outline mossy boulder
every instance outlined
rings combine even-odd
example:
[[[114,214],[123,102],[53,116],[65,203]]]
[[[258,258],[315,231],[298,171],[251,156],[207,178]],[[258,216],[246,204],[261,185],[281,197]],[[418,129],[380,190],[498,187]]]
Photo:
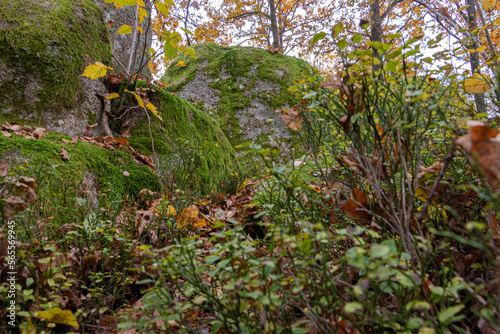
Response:
[[[95,93],[106,93],[106,88],[100,80],[91,80],[81,76],[86,66],[97,61],[107,64],[112,63],[111,45],[106,24],[104,23],[102,11],[96,4],[89,0],[0,0],[0,99],[3,103],[0,107],[0,121],[19,121],[25,124],[39,125],[74,136],[85,131],[85,126],[96,122],[100,117],[102,101]]]
[[[294,103],[292,96],[287,90],[293,84],[294,80],[302,77],[302,71],[307,69],[307,63],[297,58],[271,52],[260,48],[234,46],[224,47],[211,43],[203,43],[194,46],[197,58],[181,54],[171,63],[161,81],[167,84],[166,89],[175,92],[217,119],[222,129],[234,147],[246,142],[250,142],[281,148],[283,155],[292,155],[296,144],[293,131],[289,130],[283,122],[282,116],[274,110]],[[181,60],[186,65],[182,66]]]
[[[188,183],[190,187],[205,193],[218,186],[237,168],[234,150],[216,121],[212,117],[195,107],[185,100],[159,88],[156,92],[149,91],[148,98],[158,109],[158,113],[162,120],[151,114],[148,119],[142,111],[138,111],[135,116],[131,114],[129,119],[125,118],[125,122],[130,123],[131,133],[129,140],[130,144],[139,151],[149,155],[157,155],[160,161],[160,174],[166,173],[178,173],[187,172],[189,179]],[[178,170],[183,169],[193,169],[193,173]],[[139,82],[138,86],[146,87],[145,82]]]
[[[111,150],[78,139],[76,144],[66,143],[62,140],[70,141],[72,137],[56,132],[51,132],[46,136],[40,139],[31,139],[13,134],[10,138],[0,134],[0,162],[8,162],[13,168],[17,166],[24,170],[24,174],[39,180],[46,179],[48,173],[57,179],[53,182],[63,182],[68,185],[78,186],[82,197],[89,196],[92,202],[96,203],[99,195],[108,189],[120,195],[127,194],[131,196],[137,196],[140,191],[145,188],[155,192],[160,190],[159,178],[150,167],[137,164],[129,151],[118,148]],[[63,149],[68,153],[69,161],[61,154]]]

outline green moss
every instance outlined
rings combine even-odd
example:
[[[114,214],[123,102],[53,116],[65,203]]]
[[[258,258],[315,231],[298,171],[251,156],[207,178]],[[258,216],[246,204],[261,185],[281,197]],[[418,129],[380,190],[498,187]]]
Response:
[[[174,155],[191,156],[196,160],[197,168],[195,174],[197,179],[195,186],[204,192],[209,191],[210,187],[217,186],[226,178],[228,170],[234,170],[236,166],[235,153],[216,121],[209,116],[193,106],[185,100],[175,96],[163,90],[150,94],[150,100],[159,108],[163,122],[151,115],[151,120],[166,135],[167,139],[156,130],[155,126],[151,124],[151,135],[147,118],[143,118],[134,127],[131,132],[132,136],[129,141],[134,148],[149,155],[153,155],[151,137],[153,138],[155,150],[160,159],[164,158],[168,161]]]
[[[281,54],[275,54],[264,49],[238,46],[224,47],[211,43],[203,43],[194,46],[197,58],[182,54],[176,58],[167,70],[161,81],[167,83],[166,89],[173,92],[178,92],[195,77],[197,71],[201,71],[211,79],[209,86],[219,93],[220,100],[215,110],[209,112],[215,116],[226,136],[234,147],[242,144],[242,139],[245,134],[241,128],[236,114],[245,108],[249,107],[252,99],[261,99],[273,110],[295,103],[292,96],[287,89],[294,84],[294,80],[303,77],[302,71],[308,68],[307,63],[299,59]],[[257,144],[265,145],[269,140],[269,133],[254,139]],[[278,138],[278,144],[284,142],[291,143],[293,147],[297,146],[294,139]],[[269,85],[274,90],[257,89],[259,84]],[[177,65],[180,60],[187,65],[182,67]]]
[[[69,179],[74,183],[79,183],[87,171],[94,172],[97,177],[100,191],[108,189],[113,182],[115,191],[137,196],[140,190],[145,188],[155,191],[161,190],[158,178],[149,167],[136,165],[129,152],[117,149],[113,151],[79,140],[76,145],[64,144],[61,138],[71,139],[67,136],[56,132],[52,132],[47,136],[41,139],[27,139],[23,137],[14,135],[9,138],[0,135],[0,152],[3,157],[19,154],[29,160],[32,165],[47,162],[54,167],[55,172],[59,175]],[[59,153],[65,149],[70,157],[69,161],[63,159]],[[131,175],[127,177],[122,174],[125,170]]]
[[[85,66],[96,61],[111,63],[111,46],[106,26],[103,22],[101,8],[89,0],[62,0],[42,1],[28,0],[24,1],[10,0],[0,0],[0,21],[2,25],[0,32],[0,69],[8,73],[0,83],[0,97],[6,106],[13,109],[12,113],[0,115],[0,118],[12,120],[18,112],[29,110],[39,114],[45,110],[62,110],[75,107],[79,99],[83,97],[82,86],[80,76]],[[27,102],[26,93],[34,96],[38,99],[33,103]],[[31,83],[19,79],[23,75],[32,78]]]

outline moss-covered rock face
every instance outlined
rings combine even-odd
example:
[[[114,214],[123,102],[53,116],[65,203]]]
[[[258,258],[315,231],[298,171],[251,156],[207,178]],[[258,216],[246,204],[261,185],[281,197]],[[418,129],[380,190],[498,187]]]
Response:
[[[112,151],[90,143],[78,140],[77,144],[65,144],[63,139],[70,140],[68,136],[56,132],[52,132],[41,139],[28,139],[21,136],[13,135],[8,138],[0,134],[0,162],[7,162],[13,166],[19,165],[23,166],[23,162],[28,163],[30,167],[28,175],[37,178],[41,165],[44,173],[52,173],[69,184],[79,185],[83,195],[91,196],[94,202],[102,191],[111,189],[119,194],[128,194],[136,197],[140,191],[145,188],[155,191],[160,191],[159,177],[147,166],[139,166],[128,151],[117,149]],[[62,149],[66,150],[70,158],[69,162],[61,156]]]
[[[36,124],[71,135],[81,134],[85,130],[85,126],[99,119],[101,110],[101,100],[94,94],[106,92],[105,87],[102,82],[81,77],[85,66],[97,61],[107,64],[111,63],[111,46],[106,25],[103,20],[101,8],[89,0],[0,0],[0,99],[3,103],[0,107],[0,121],[21,121],[25,123]]]
[[[150,120],[155,123],[150,125],[148,120],[143,113],[137,117],[132,117],[131,136],[129,142],[136,150],[149,155],[156,153],[160,161],[160,175],[166,169],[168,173],[183,173],[179,169],[193,169],[194,173],[189,175],[189,186],[206,193],[212,188],[218,186],[228,177],[228,173],[237,169],[234,150],[216,121],[211,117],[185,100],[161,89],[157,91],[149,93],[149,99],[158,109],[163,121],[151,115]],[[151,136],[154,141],[154,152],[151,140]],[[179,159],[184,160],[179,168]],[[139,82],[139,86],[145,86],[143,82]],[[160,134],[157,128],[164,133]]]
[[[194,46],[197,58],[184,55],[177,57],[168,68],[161,82],[167,83],[166,89],[176,92],[179,96],[188,100],[209,114],[215,116],[224,132],[234,147],[248,141],[280,148],[285,155],[291,154],[295,146],[293,133],[287,128],[283,122],[282,116],[276,113],[275,109],[292,104],[293,100],[287,90],[289,86],[293,85],[294,80],[301,77],[301,71],[307,68],[307,63],[299,59],[281,54],[274,54],[263,49],[248,47],[224,47],[211,43],[205,43]],[[184,62],[185,66],[179,66],[180,61]]]

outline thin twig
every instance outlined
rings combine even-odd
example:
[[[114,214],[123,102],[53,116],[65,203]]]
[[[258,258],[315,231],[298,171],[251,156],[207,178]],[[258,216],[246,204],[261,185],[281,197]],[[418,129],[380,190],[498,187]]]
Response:
[[[142,108],[146,115],[148,119],[148,125],[149,133],[152,145],[152,150],[154,155],[156,159],[156,165],[159,169],[159,160],[155,149],[154,142],[151,130],[151,124],[152,122],[146,108],[142,107],[144,108]]]
[[[426,217],[428,212],[428,209],[432,201],[436,194],[438,186],[442,178],[444,177],[447,167],[453,158],[454,157],[455,145],[454,141],[453,141],[451,146],[447,157],[445,158],[444,163],[437,178],[436,179],[429,195],[427,198],[426,202],[423,207],[421,212],[419,213],[418,218],[420,220]]]
[[[125,73],[127,76],[128,78],[129,74],[126,68],[125,67],[115,55],[114,54],[112,55],[115,60],[122,68],[125,72]]]

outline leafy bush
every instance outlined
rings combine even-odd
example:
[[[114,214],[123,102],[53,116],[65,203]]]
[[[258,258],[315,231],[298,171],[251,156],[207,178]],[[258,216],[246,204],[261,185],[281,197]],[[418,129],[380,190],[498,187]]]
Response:
[[[311,183],[304,181],[302,168],[275,166],[277,151],[255,149],[262,156],[272,176],[264,179],[254,190],[258,191],[253,203],[240,212],[240,219],[229,219],[209,238],[190,234],[188,238],[179,238],[160,250],[149,250],[155,272],[143,283],[149,285],[151,291],[142,298],[143,318],[122,323],[121,328],[133,326],[141,330],[157,328],[184,333],[210,330],[243,333],[303,333],[418,332],[427,333],[466,332],[485,328],[498,329],[498,280],[493,274],[498,268],[497,232],[485,223],[498,209],[495,193],[479,182],[477,173],[473,172],[465,155],[456,151],[456,139],[465,131],[453,124],[463,124],[468,115],[469,102],[459,94],[456,81],[442,76],[439,71],[425,70],[417,47],[410,42],[395,50],[393,59],[378,72],[372,73],[373,50],[356,50],[344,59],[361,59],[327,82],[315,71],[291,88],[299,104],[283,112],[289,126],[302,127],[302,138],[309,155],[302,160],[312,160],[322,180]]]

